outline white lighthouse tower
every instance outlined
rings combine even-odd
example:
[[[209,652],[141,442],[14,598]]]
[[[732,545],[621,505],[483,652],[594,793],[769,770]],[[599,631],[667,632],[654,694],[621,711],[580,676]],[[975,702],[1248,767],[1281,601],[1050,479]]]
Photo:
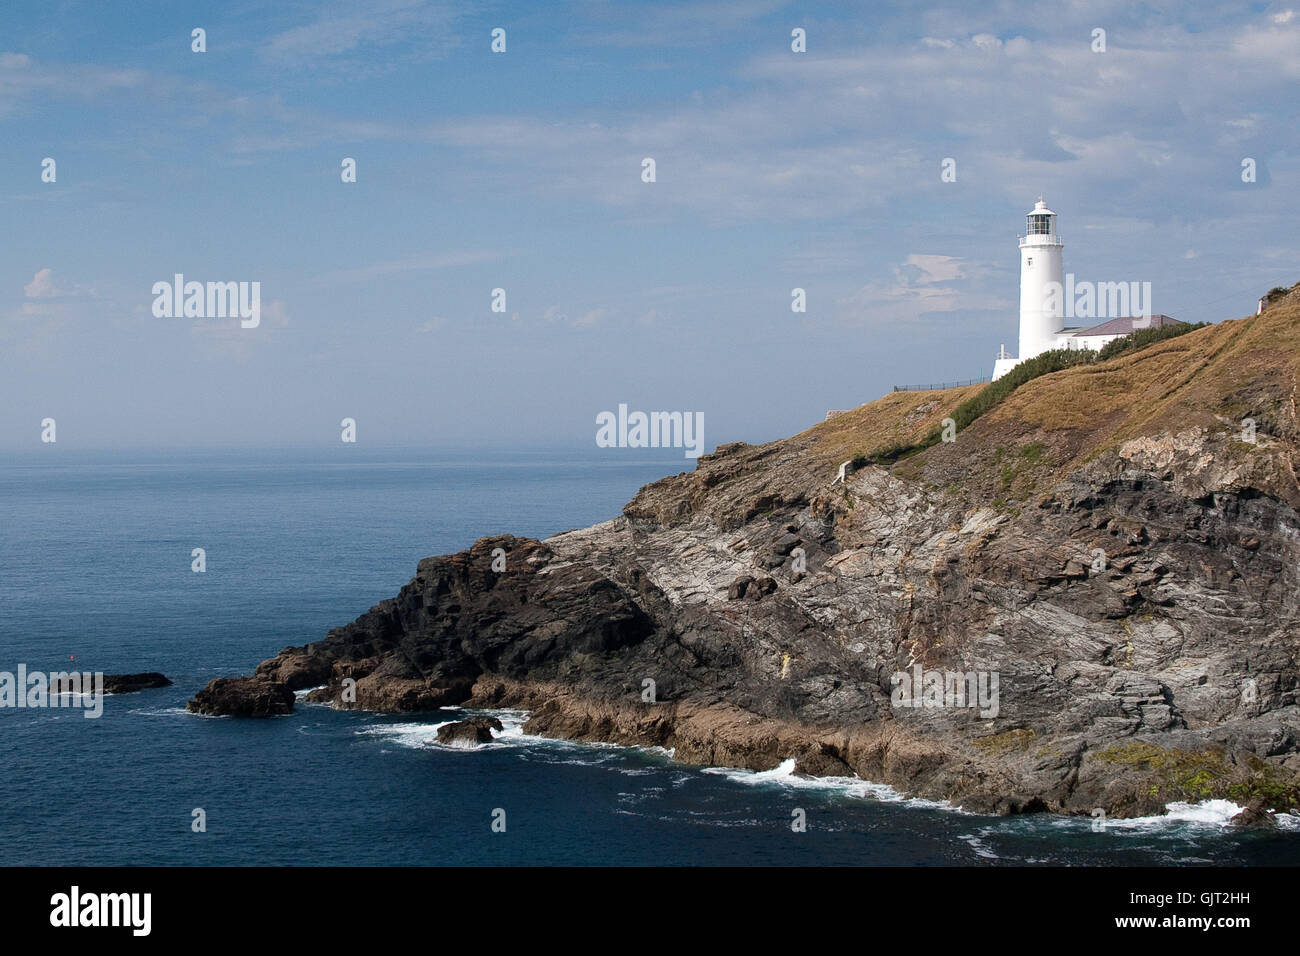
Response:
[[[1021,361],[1055,347],[1058,335],[1064,328],[1064,311],[1059,307],[1063,293],[1063,242],[1056,231],[1056,215],[1040,197],[1027,216],[1027,233],[1019,239],[1021,258],[1019,355]],[[1049,286],[1055,282],[1055,295],[1049,298]]]
[[[1026,234],[1019,239],[1021,259],[1019,338],[1019,354],[1017,358],[1005,357],[1005,350],[996,361],[993,378],[998,378],[1019,362],[1054,348],[1064,327],[1064,312],[1053,305],[1061,303],[1063,275],[1063,242],[1056,231],[1056,215],[1040,196],[1033,209],[1028,213]],[[1049,283],[1056,283],[1056,295],[1049,301]]]

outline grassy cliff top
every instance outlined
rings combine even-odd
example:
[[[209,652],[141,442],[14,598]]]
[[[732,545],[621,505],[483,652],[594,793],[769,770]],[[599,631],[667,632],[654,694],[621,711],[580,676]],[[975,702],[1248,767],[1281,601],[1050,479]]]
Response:
[[[1183,433],[1198,426],[1215,432],[1241,430],[1243,419],[1251,418],[1261,436],[1295,441],[1298,437],[1295,391],[1300,369],[1300,284],[1285,296],[1275,298],[1261,315],[1217,323],[1109,359],[1046,374],[1025,383],[959,434],[955,443],[936,445],[901,459],[890,467],[897,476],[943,482],[960,479],[962,471],[981,472],[983,462],[1004,469],[1006,458],[1028,457],[1033,465],[1061,475],[1134,437]],[[819,424],[796,437],[806,444],[806,454],[828,469],[840,462],[893,446],[920,442],[960,405],[989,386],[977,385],[938,391],[893,393]]]

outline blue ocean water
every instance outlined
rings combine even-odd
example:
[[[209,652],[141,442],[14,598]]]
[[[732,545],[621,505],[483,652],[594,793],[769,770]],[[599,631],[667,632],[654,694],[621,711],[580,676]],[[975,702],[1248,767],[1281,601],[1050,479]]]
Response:
[[[459,550],[486,533],[541,536],[613,517],[642,484],[691,466],[676,454],[635,457],[625,451],[480,452],[368,450],[81,453],[51,446],[0,460],[0,671],[78,669],[113,673],[160,670],[173,679],[174,687],[106,698],[103,718],[88,721],[77,709],[0,709],[0,844],[5,864],[649,864],[1294,864],[1300,860],[1300,831],[1240,835],[1223,829],[1230,805],[1185,807],[1164,819],[1110,823],[1098,833],[1088,820],[988,818],[906,799],[865,781],[802,781],[784,768],[760,774],[677,765],[667,753],[528,738],[519,729],[523,714],[502,713],[507,731],[498,742],[472,751],[435,746],[433,729],[461,712],[400,716],[347,712],[301,702],[290,717],[258,721],[200,717],[184,712],[184,702],[214,676],[243,674],[285,646],[313,641],[393,593],[410,578],[420,557]],[[191,572],[191,549],[206,549],[206,573]],[[191,829],[197,808],[206,815],[206,833]],[[797,810],[807,818],[806,833],[791,830]]]

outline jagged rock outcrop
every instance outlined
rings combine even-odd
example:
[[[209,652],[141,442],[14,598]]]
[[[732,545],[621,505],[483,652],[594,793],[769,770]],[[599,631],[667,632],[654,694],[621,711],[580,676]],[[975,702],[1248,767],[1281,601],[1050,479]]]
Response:
[[[238,678],[219,678],[212,681],[191,700],[187,704],[187,710],[198,714],[261,717],[286,715],[293,711],[294,693],[284,684],[258,677],[242,677]]]
[[[132,693],[147,689],[152,689],[171,686],[173,682],[164,675],[157,672],[144,672],[146,673],[119,675],[104,675],[104,690],[109,693],[117,694]]]
[[[436,737],[438,743],[450,746],[470,747],[492,742],[494,738],[492,730],[501,731],[503,726],[499,719],[492,717],[475,717],[439,726]]]
[[[1256,796],[1251,799],[1245,808],[1231,818],[1230,823],[1234,828],[1249,829],[1275,829],[1278,825],[1268,809],[1268,797]]]
[[[1294,398],[1300,357],[1300,303],[1294,293],[1259,316],[1202,329],[1119,358],[1031,380],[957,437],[886,467],[866,466],[832,487],[839,462],[930,430],[975,389],[896,394],[762,447],[732,443],[699,460],[697,469],[644,487],[616,519],[540,541],[503,536],[481,539],[465,552],[422,560],[411,583],[355,621],[261,664],[241,694],[324,686],[315,696],[340,706],[403,712],[451,705],[527,708],[529,734],[673,747],[680,761],[767,769],[793,757],[805,774],[852,774],[984,812],[1159,813],[1168,801],[1223,797],[1281,810],[1300,805],[1300,489],[1294,476],[1300,437]],[[250,712],[243,699],[217,681],[200,695],[210,712]],[[505,571],[492,570],[496,548],[507,553]]]

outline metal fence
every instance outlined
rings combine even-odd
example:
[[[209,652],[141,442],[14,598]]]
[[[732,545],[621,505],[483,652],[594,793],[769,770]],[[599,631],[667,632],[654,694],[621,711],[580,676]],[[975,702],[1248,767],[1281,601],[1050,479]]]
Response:
[[[948,389],[986,383],[991,380],[987,377],[982,377],[965,381],[919,385],[893,385],[893,392],[910,391],[919,391]]]

